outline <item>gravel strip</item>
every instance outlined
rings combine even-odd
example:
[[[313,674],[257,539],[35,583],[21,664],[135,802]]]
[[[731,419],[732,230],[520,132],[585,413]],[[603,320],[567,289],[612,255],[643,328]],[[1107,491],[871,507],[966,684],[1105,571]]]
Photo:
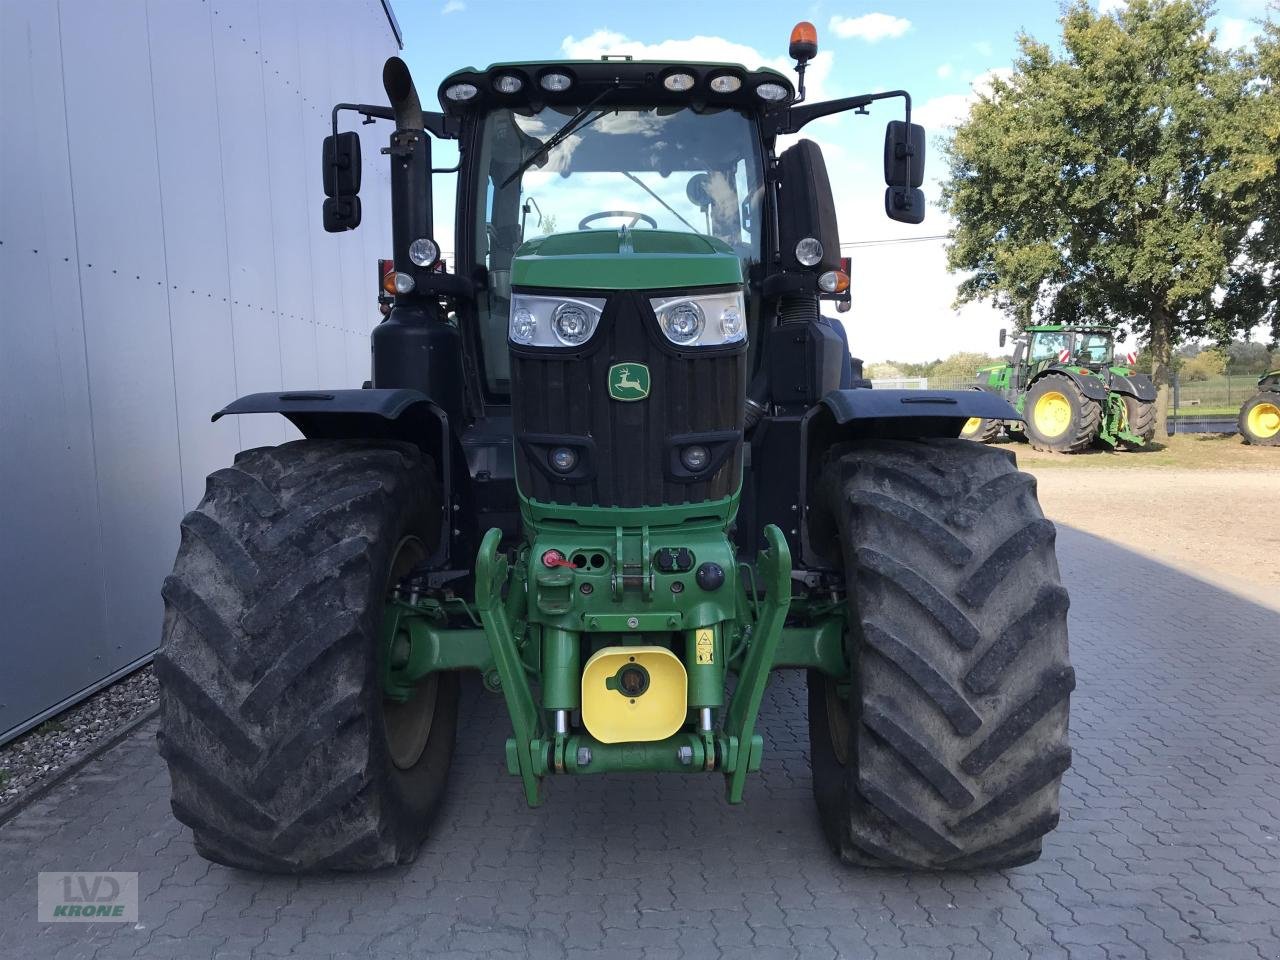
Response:
[[[92,748],[93,744],[111,734],[158,703],[159,687],[152,668],[148,666],[97,692],[78,705],[56,716],[0,748],[0,809],[7,806]]]

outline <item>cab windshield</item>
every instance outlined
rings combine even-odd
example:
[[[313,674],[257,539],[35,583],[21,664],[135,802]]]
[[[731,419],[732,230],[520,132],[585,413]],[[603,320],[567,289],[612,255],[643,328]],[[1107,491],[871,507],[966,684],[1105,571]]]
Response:
[[[489,268],[489,286],[480,301],[480,328],[486,377],[490,392],[509,393],[507,342],[511,262],[521,242],[540,236],[586,229],[656,229],[697,233],[724,241],[742,258],[744,273],[760,256],[761,239],[762,165],[757,137],[750,116],[727,107],[696,112],[687,107],[605,107],[589,112],[572,133],[521,172],[521,168],[578,110],[567,105],[537,111],[502,109],[491,112],[484,120],[478,158],[476,262]]]
[[[1029,359],[1033,363],[1043,362],[1072,363],[1079,365],[1098,366],[1110,363],[1112,355],[1112,334],[1105,332],[1042,331],[1034,333]]]

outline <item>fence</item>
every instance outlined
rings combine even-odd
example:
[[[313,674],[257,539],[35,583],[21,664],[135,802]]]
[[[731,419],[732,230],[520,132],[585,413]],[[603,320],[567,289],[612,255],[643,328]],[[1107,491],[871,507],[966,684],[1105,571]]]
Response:
[[[1174,382],[1172,406],[1174,414],[1191,415],[1217,412],[1222,413],[1235,413],[1243,403],[1257,391],[1258,374],[1222,376],[1202,381]]]

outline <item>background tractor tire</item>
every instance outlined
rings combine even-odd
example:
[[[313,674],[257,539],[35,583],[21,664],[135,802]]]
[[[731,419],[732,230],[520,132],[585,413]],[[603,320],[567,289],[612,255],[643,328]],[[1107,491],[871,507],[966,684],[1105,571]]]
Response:
[[[1156,410],[1154,401],[1142,401],[1130,395],[1124,395],[1123,399],[1126,409],[1129,432],[1141,437],[1145,442],[1141,446],[1122,441],[1128,449],[1139,449],[1151,443],[1156,434]]]
[[[1034,449],[1049,452],[1076,453],[1087,449],[1099,435],[1103,412],[1101,404],[1086,397],[1079,387],[1070,377],[1050,373],[1036,381],[1028,392],[1024,406],[1025,430],[1029,442]]]
[[[205,858],[235,867],[268,872],[371,869],[412,861],[441,798],[453,751],[457,719],[457,675],[442,674],[423,683],[410,703],[383,702],[378,649],[385,602],[392,585],[427,554],[439,531],[439,494],[433,466],[413,446],[397,444],[306,440],[240,453],[232,467],[211,474],[201,504],[183,519],[180,551],[163,589],[165,608],[163,640],[154,665],[161,684],[160,747],[171,773],[173,814],[192,829],[197,850]]]
[[[814,520],[836,530],[848,589],[850,682],[837,683],[815,671],[809,674],[809,717],[814,795],[826,837],[843,860],[863,866],[922,869],[999,869],[1034,861],[1040,854],[1042,837],[1058,824],[1060,779],[1070,763],[1068,740],[1069,696],[1076,680],[1068,659],[1066,591],[1062,588],[1054,549],[1055,529],[1038,508],[1034,478],[1017,470],[1011,453],[958,440],[880,441],[835,449],[823,468]]]
[[[975,417],[968,420],[962,428],[960,435],[961,438],[983,443],[991,443],[999,437],[1001,423],[997,420],[980,418]]]
[[[1252,397],[1242,406],[1238,420],[1238,430],[1245,443],[1255,445],[1280,446],[1280,391],[1265,390]]]

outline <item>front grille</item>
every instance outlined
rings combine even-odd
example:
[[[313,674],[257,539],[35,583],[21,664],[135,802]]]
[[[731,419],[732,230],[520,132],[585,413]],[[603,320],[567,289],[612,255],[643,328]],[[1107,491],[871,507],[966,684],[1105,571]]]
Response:
[[[656,291],[614,293],[608,300],[593,339],[582,350],[556,350],[512,347],[512,400],[518,480],[524,495],[540,501],[579,505],[631,507],[706,501],[725,498],[736,490],[740,479],[746,350],[743,342],[726,348],[679,351],[660,333],[648,300]],[[688,444],[690,434],[717,437],[725,460],[706,477],[681,481],[674,474],[670,437],[679,436]],[[612,400],[608,391],[609,367],[625,362],[646,364],[651,375],[648,399],[631,402]],[[583,453],[581,475],[566,479],[553,475],[544,458],[559,437]]]

